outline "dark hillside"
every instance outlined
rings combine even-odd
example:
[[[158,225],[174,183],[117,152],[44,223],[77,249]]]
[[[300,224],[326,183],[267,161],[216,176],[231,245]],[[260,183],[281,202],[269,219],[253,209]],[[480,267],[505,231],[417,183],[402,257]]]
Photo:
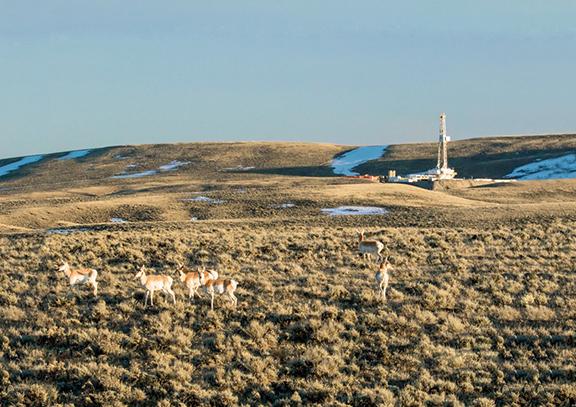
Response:
[[[478,138],[451,142],[449,146],[449,157],[450,167],[455,168],[459,177],[492,178],[501,178],[513,171],[517,167],[539,160],[557,157],[576,151],[576,135],[552,135],[550,136],[527,136]],[[381,159],[368,162],[356,168],[359,173],[380,174],[386,174],[389,169],[394,169],[401,175],[427,170],[436,166],[437,143],[392,144]]]

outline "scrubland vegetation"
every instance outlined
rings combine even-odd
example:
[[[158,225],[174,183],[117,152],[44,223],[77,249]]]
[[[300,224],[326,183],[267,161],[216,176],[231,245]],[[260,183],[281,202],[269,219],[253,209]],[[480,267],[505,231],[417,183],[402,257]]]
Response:
[[[576,405],[576,271],[576,182],[572,180],[515,183],[430,191],[407,185],[379,184],[328,176],[330,158],[350,147],[293,143],[186,144],[103,148],[72,162],[49,157],[3,180],[0,196],[0,405],[164,406],[225,405],[338,405],[371,406],[470,405],[475,406]],[[573,137],[538,137],[516,143],[500,139],[454,143],[454,156],[471,157],[481,170],[500,157],[503,171],[513,155],[519,162],[572,147]],[[208,294],[191,303],[177,273],[177,263],[215,268],[222,277],[238,280],[237,308],[220,295],[212,312]],[[380,301],[374,276],[378,267],[357,254],[358,234],[364,228],[367,239],[380,239],[392,265],[386,303]],[[153,307],[144,307],[145,289],[134,277],[141,264],[173,277],[177,303],[157,292]],[[387,156],[368,165],[399,168],[411,150],[413,161],[405,168],[426,164],[434,152],[428,145],[392,146]],[[55,271],[62,263],[98,269],[98,297],[88,285],[71,288],[63,273]],[[320,210],[343,205],[378,206],[389,210],[385,215],[329,217]],[[121,172],[156,169],[174,160],[190,162],[177,170],[139,179],[110,179]],[[113,223],[111,218],[122,218],[127,223]]]
[[[576,328],[575,221],[555,221],[519,224],[505,223],[488,229],[479,224],[461,228],[429,227],[366,227],[367,236],[381,240],[393,266],[387,303],[380,304],[374,280],[375,267],[357,255],[356,228],[343,225],[287,225],[199,224],[178,228],[78,232],[69,235],[19,234],[0,237],[0,397],[5,405],[48,405],[72,403],[76,405],[425,405],[573,405],[576,401],[576,349],[573,335]],[[190,304],[176,273],[176,262],[216,267],[220,275],[238,280],[238,308],[219,296],[212,313],[207,294]],[[144,308],[144,290],[134,278],[137,266],[143,264],[175,277],[176,306],[158,293],[154,307]],[[61,260],[99,270],[99,297],[93,297],[90,288],[82,286],[71,291],[63,274],[55,272]]]

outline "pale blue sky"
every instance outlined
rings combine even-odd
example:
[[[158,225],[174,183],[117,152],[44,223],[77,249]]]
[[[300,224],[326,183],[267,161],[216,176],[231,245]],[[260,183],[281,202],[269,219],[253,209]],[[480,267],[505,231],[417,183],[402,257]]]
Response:
[[[438,115],[442,110],[448,113],[448,132],[455,139],[496,134],[547,133],[576,131],[576,2],[571,0],[426,1],[340,0],[121,1],[115,0],[0,0],[0,157],[120,144],[185,141],[278,140],[320,141],[347,144],[384,144],[436,139]]]

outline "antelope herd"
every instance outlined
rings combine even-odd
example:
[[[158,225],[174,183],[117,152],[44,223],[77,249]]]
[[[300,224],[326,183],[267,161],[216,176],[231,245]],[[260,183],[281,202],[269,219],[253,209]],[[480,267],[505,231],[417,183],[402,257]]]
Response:
[[[233,305],[237,306],[237,299],[234,293],[239,283],[233,279],[220,279],[217,271],[213,270],[206,270],[203,266],[197,271],[186,270],[181,264],[178,264],[178,271],[180,275],[180,280],[188,289],[190,301],[194,299],[194,294],[199,294],[198,289],[203,287],[205,292],[209,294],[211,298],[211,309],[214,310],[214,298],[216,294],[222,295],[226,295]],[[163,275],[153,274],[147,275],[145,266],[141,266],[133,279],[139,279],[142,286],[146,288],[145,301],[145,306],[147,306],[149,297],[151,306],[153,306],[154,291],[161,291],[171,296],[173,304],[177,303],[175,293],[172,288],[173,282],[173,278],[167,275]],[[66,261],[57,269],[68,277],[71,288],[79,284],[88,284],[93,286],[93,295],[97,297],[97,290],[98,284],[96,280],[98,273],[95,269],[72,269]],[[183,273],[185,269],[188,273]]]
[[[179,278],[188,290],[189,300],[194,300],[194,294],[199,295],[198,289],[202,288],[211,298],[211,309],[214,310],[214,299],[216,294],[226,296],[236,308],[237,299],[234,294],[239,283],[235,280],[219,278],[218,272],[214,270],[207,270],[203,265],[196,271],[185,268],[182,264],[178,263]],[[385,244],[376,240],[365,240],[364,231],[359,232],[358,252],[363,258],[376,259],[380,262],[375,277],[378,294],[382,301],[386,301],[386,293],[389,281],[389,272],[392,268],[387,256],[382,262],[382,253]],[[141,284],[146,288],[145,301],[146,307],[149,297],[151,306],[153,306],[154,291],[161,291],[171,296],[173,303],[176,304],[176,297],[172,288],[173,278],[167,275],[151,274],[147,276],[145,267],[141,266],[134,278],[139,279]],[[93,269],[72,269],[68,263],[64,262],[57,271],[63,272],[68,279],[71,288],[79,284],[87,284],[93,286],[93,295],[97,296],[98,285],[97,280],[98,272]]]

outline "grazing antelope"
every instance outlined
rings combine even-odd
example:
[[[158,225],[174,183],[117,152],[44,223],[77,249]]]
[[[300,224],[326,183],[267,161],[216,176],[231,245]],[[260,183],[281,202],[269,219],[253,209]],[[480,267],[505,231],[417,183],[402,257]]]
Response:
[[[178,263],[180,278],[181,282],[183,282],[189,291],[189,299],[193,300],[195,294],[199,295],[198,290],[206,281],[218,279],[218,275],[217,271],[213,270],[206,270],[204,266],[197,270],[199,271],[192,271],[184,274],[184,266]]]
[[[206,292],[211,295],[211,311],[213,308],[214,298],[215,294],[225,294],[236,307],[237,303],[237,299],[234,294],[235,291],[238,285],[238,281],[231,279],[218,279],[214,280],[203,281],[204,288]]]
[[[384,249],[384,245],[382,242],[375,240],[365,240],[364,235],[364,231],[361,231],[359,237],[358,250],[361,255],[362,253],[363,258],[369,257],[376,256],[378,260],[381,260],[380,252]]]
[[[172,296],[173,301],[174,305],[176,302],[175,298],[175,294],[171,287],[173,283],[172,277],[164,275],[151,275],[147,276],[145,273],[145,267],[141,266],[140,270],[138,272],[135,276],[135,278],[139,278],[142,285],[147,289],[146,293],[145,302],[145,307],[147,304],[147,300],[150,295],[151,304],[153,307],[153,299],[154,291],[160,290]]]
[[[58,271],[64,272],[67,278],[68,277],[71,288],[77,284],[90,284],[93,288],[93,292],[94,296],[97,296],[97,290],[98,284],[96,280],[98,273],[95,269],[73,269],[69,266],[68,262],[64,262],[62,266],[59,267]]]
[[[380,265],[378,270],[375,275],[375,279],[378,286],[378,290],[383,302],[386,301],[386,292],[388,285],[389,280],[389,276],[388,271],[392,268],[388,260],[388,256]]]

